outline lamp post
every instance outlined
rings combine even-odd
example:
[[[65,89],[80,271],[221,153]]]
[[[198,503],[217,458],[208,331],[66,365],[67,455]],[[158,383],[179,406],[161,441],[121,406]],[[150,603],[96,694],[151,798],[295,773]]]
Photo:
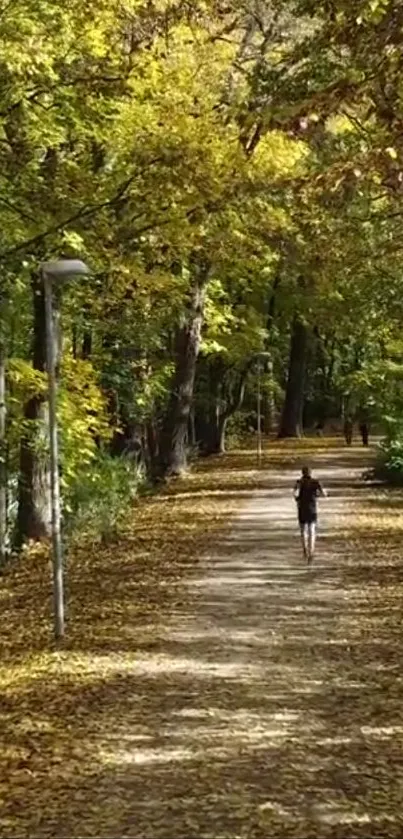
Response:
[[[63,580],[63,557],[61,531],[61,517],[58,440],[57,407],[56,347],[56,340],[53,307],[53,283],[60,284],[70,277],[87,275],[89,270],[85,263],[80,260],[70,259],[64,259],[55,261],[43,263],[40,268],[44,286],[45,302],[46,346],[48,386],[49,421],[50,466],[51,512],[52,546],[54,614],[54,628],[56,641],[64,636],[64,603]]]
[[[261,389],[261,377],[265,364],[270,358],[270,353],[266,351],[263,351],[256,354],[253,359],[253,363],[257,363],[257,396],[257,457],[258,465],[260,468],[262,456],[262,419],[261,402],[262,398]]]
[[[261,360],[259,359],[257,367],[258,382],[257,393],[257,451],[258,465],[260,466],[261,462],[262,452],[262,441],[261,418],[261,374],[262,370],[261,365]]]

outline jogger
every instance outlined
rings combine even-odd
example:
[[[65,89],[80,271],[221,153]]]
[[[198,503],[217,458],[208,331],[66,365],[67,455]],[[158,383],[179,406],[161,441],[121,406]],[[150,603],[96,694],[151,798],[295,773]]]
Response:
[[[294,497],[297,503],[298,509],[298,518],[300,529],[304,556],[310,565],[314,557],[316,541],[317,507],[317,496],[326,497],[326,493],[319,481],[313,478],[309,467],[303,467],[302,472],[302,476],[296,483],[294,489]]]

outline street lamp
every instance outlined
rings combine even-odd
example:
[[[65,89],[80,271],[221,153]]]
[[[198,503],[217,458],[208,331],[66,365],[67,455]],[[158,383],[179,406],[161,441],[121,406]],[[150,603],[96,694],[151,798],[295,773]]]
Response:
[[[262,452],[262,440],[261,417],[261,375],[262,371],[261,360],[259,359],[257,367],[258,382],[257,393],[257,429],[258,433],[257,440],[257,449],[258,465],[260,466],[261,462]]]
[[[63,637],[64,633],[63,558],[61,532],[61,514],[59,468],[57,408],[56,349],[56,340],[53,307],[53,283],[61,284],[70,277],[87,275],[89,270],[86,264],[80,260],[72,259],[63,259],[59,260],[43,263],[40,269],[44,285],[45,303],[46,348],[48,383],[50,456],[51,512],[52,544],[54,615],[54,626],[55,636],[57,640]]]
[[[262,419],[261,402],[262,398],[261,389],[261,376],[264,369],[264,365],[271,357],[270,353],[266,351],[263,351],[254,355],[254,359],[257,363],[257,455],[258,465],[260,468],[262,456]]]

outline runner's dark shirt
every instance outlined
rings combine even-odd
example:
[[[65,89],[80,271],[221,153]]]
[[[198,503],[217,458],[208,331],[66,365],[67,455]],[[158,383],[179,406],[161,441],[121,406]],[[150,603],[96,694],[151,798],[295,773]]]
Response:
[[[298,509],[300,518],[307,518],[316,517],[317,507],[317,497],[322,491],[319,481],[313,478],[303,478],[298,483],[298,498],[297,496]]]

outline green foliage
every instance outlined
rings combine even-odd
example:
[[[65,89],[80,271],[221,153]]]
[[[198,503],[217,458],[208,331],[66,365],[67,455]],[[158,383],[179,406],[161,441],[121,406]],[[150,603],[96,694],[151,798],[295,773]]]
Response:
[[[111,436],[106,407],[106,401],[97,384],[97,376],[90,362],[66,356],[63,363],[61,384],[59,400],[59,411],[61,430],[61,448],[62,486],[68,490],[69,485],[75,483],[78,474],[82,474],[84,470],[88,468],[96,456],[99,446],[107,442]]]
[[[22,358],[11,358],[8,364],[8,380],[10,391],[10,404],[19,405],[33,396],[44,396],[47,389],[47,379],[46,374],[34,369],[31,363]]]
[[[374,476],[393,485],[403,486],[403,421],[401,418],[385,417],[386,433],[385,439],[381,443],[376,466],[374,472]]]
[[[229,418],[227,426],[226,441],[228,450],[241,448],[250,434],[250,416],[241,410]]]
[[[64,517],[67,536],[74,541],[78,539],[104,543],[113,540],[127,521],[130,514],[134,499],[140,487],[145,481],[142,473],[131,460],[123,458],[113,458],[105,452],[100,451],[92,458],[91,465],[78,470],[66,489],[64,507]]]
[[[47,458],[48,446],[47,436],[44,429],[45,413],[45,400],[47,389],[47,380],[45,374],[33,368],[32,363],[20,358],[13,358],[8,361],[7,368],[7,393],[6,397],[7,417],[7,467],[12,476],[18,474],[19,464],[19,452],[20,440],[22,436],[30,440],[37,457],[41,462],[45,462]],[[42,401],[41,420],[24,419],[23,410],[24,405],[29,399],[37,398]]]
[[[0,252],[4,268],[1,318],[9,355],[8,441],[11,472],[17,473],[19,440],[28,429],[22,406],[34,395],[44,402],[47,379],[32,366],[33,280],[39,261],[64,254],[85,256],[93,271],[84,283],[70,282],[62,297],[64,347],[59,398],[63,492],[73,515],[78,484],[99,471],[99,448],[106,449],[116,436],[149,438],[159,434],[171,402],[173,382],[191,357],[182,338],[193,334],[188,311],[199,266],[210,266],[200,316],[202,364],[198,364],[194,399],[192,375],[184,390],[188,404],[210,424],[238,406],[241,384],[245,383],[245,410],[254,418],[257,381],[249,365],[257,353],[270,350],[274,372],[261,378],[262,395],[280,407],[286,383],[291,323],[296,313],[311,334],[320,335],[321,351],[311,346],[305,397],[315,414],[325,404],[336,411],[343,402],[353,410],[369,409],[376,418],[401,406],[401,356],[390,348],[399,340],[403,310],[403,278],[396,255],[402,235],[401,197],[402,141],[398,128],[401,98],[396,45],[400,36],[398,0],[360,0],[357,7],[345,1],[283,0],[277,3],[181,3],[99,0],[89,4],[31,0],[6,6],[0,22],[3,51],[0,88]],[[43,418],[31,430],[37,456],[46,454]],[[386,56],[379,82],[378,56]]]

